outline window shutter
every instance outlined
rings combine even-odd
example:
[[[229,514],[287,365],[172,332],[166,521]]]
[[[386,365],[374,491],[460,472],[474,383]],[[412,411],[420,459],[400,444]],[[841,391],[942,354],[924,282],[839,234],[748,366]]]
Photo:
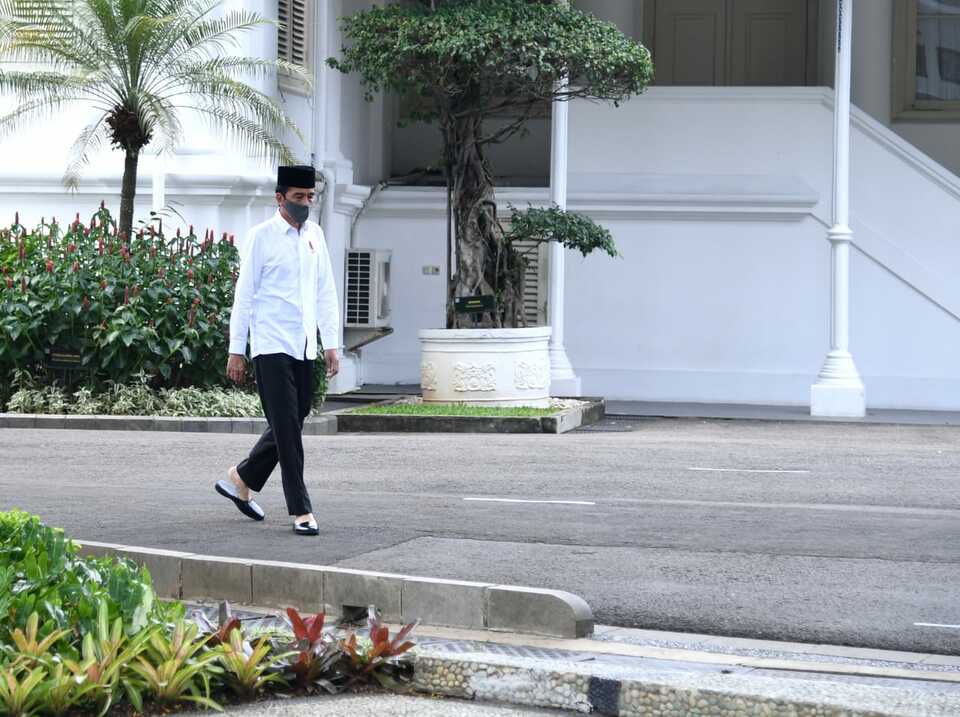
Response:
[[[307,0],[278,0],[278,59],[283,60],[306,67],[309,61],[308,40],[309,13]]]
[[[527,326],[533,327],[546,325],[546,311],[548,284],[547,268],[548,244],[531,241],[515,241],[512,246],[526,258],[526,263],[523,286],[523,313]]]

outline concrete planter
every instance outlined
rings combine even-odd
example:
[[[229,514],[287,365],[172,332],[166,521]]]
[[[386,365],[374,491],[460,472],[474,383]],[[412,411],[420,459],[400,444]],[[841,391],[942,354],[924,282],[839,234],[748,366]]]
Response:
[[[419,331],[422,352],[421,365],[421,388],[424,402],[461,402],[479,405],[547,407],[549,403],[550,369],[548,344],[551,333],[551,327],[508,329],[432,329]]]

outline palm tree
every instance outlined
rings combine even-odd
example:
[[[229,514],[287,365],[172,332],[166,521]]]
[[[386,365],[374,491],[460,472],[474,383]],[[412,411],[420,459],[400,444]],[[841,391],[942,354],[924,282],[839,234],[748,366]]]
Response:
[[[54,115],[79,102],[90,107],[91,121],[76,138],[64,177],[64,184],[75,189],[90,157],[106,141],[125,153],[119,230],[131,235],[138,164],[141,152],[152,143],[162,152],[171,151],[183,137],[182,113],[195,112],[246,152],[273,160],[291,161],[291,152],[277,135],[288,129],[299,137],[299,131],[274,100],[244,82],[243,77],[257,77],[280,69],[306,80],[303,68],[282,61],[226,55],[240,33],[271,22],[247,10],[218,14],[219,0],[0,0],[0,60],[27,63],[27,69],[0,70],[0,91],[18,96],[17,108],[0,118],[0,133],[10,133],[29,122]]]

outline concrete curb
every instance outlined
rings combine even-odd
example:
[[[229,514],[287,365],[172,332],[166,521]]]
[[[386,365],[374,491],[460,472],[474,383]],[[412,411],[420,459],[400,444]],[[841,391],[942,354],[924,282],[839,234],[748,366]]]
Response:
[[[795,717],[925,717],[960,714],[960,695],[935,689],[804,679],[797,677],[641,668],[632,670],[592,667],[589,663],[534,659],[475,653],[452,655],[423,651],[414,656],[414,685],[419,691],[462,698],[493,701],[535,707],[544,707],[620,717],[640,717],[644,715],[725,716],[734,717],[784,715]]]
[[[426,416],[363,414],[350,413],[353,409],[344,409],[330,413],[338,420],[338,431],[342,433],[389,433],[404,432],[427,433],[518,433],[561,434],[601,420],[605,414],[605,404],[603,398],[582,398],[589,404],[562,411],[555,415],[539,417]],[[397,400],[389,400],[375,405],[390,405]]]
[[[82,555],[125,557],[147,567],[153,577],[155,590],[160,597],[190,600],[208,599],[268,607],[292,607],[309,612],[328,611],[340,615],[375,604],[387,622],[407,622],[418,620],[427,625],[492,630],[567,638],[583,637],[592,634],[594,621],[591,609],[582,598],[567,592],[496,584],[443,580],[315,565],[219,557],[98,542],[76,540]]]
[[[0,428],[70,429],[95,430],[167,431],[213,433],[259,434],[267,427],[266,418],[260,417],[225,418],[221,417],[181,417],[85,415],[63,415],[0,413]],[[337,418],[328,414],[307,417],[303,429],[303,435],[328,435],[337,433]]]

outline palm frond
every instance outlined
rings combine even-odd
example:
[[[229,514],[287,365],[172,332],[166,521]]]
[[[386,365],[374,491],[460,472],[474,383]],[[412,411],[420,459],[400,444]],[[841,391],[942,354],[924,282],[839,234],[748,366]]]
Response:
[[[213,127],[224,131],[228,140],[234,142],[240,149],[253,156],[265,158],[272,161],[293,162],[295,157],[287,146],[269,130],[256,121],[238,113],[213,104],[203,104],[182,108],[193,110],[210,121]]]
[[[90,154],[101,148],[107,137],[107,128],[105,124],[106,114],[101,114],[96,120],[85,128],[76,139],[70,150],[70,159],[63,178],[64,185],[69,189],[76,189],[79,185],[80,178],[83,170],[89,163]]]
[[[0,140],[22,128],[28,120],[33,121],[52,118],[66,103],[82,99],[82,97],[63,94],[61,95],[37,99],[21,103],[16,109],[0,117]]]
[[[284,129],[290,130],[302,141],[303,137],[295,123],[289,119],[282,109],[273,99],[244,83],[225,76],[212,76],[185,77],[186,94],[194,95],[198,100],[208,103],[215,100],[229,111],[252,118],[269,128]]]

